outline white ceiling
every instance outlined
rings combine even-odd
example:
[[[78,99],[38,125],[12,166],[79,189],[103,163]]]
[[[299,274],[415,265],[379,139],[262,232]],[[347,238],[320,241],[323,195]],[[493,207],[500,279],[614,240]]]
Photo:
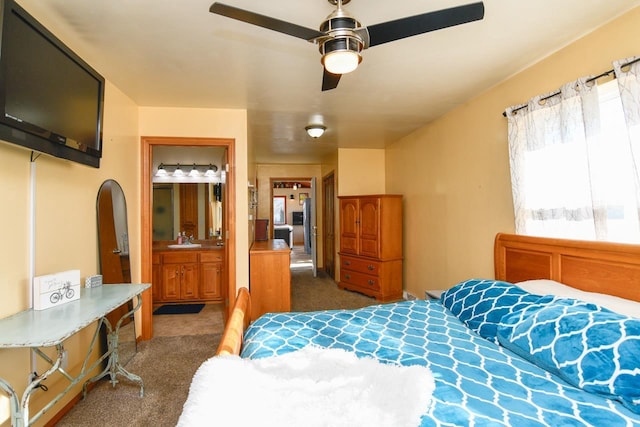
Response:
[[[254,144],[258,163],[312,163],[339,147],[381,148],[412,132],[442,114],[615,17],[640,4],[640,0],[485,0],[484,20],[388,43],[363,51],[363,62],[356,71],[343,77],[336,90],[321,92],[322,67],[317,46],[296,38],[209,13],[213,0],[17,0],[109,80],[141,106],[160,106],[247,109],[248,113],[248,136]],[[399,2],[376,0],[353,0],[345,7],[365,26],[468,3],[474,0],[406,0]],[[327,0],[273,0],[267,1],[223,0],[227,4],[315,29],[333,9]],[[304,132],[304,126],[318,120],[329,128],[323,137],[314,141]]]

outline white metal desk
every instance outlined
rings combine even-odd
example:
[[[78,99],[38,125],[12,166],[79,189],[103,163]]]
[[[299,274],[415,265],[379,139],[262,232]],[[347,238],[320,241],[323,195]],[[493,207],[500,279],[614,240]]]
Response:
[[[137,303],[133,309],[122,317],[113,328],[105,316],[118,307],[138,296],[151,285],[148,284],[111,284],[93,288],[81,288],[81,297],[77,300],[41,311],[26,310],[0,320],[0,348],[28,348],[51,365],[47,371],[31,380],[20,399],[12,386],[0,377],[0,387],[9,395],[11,402],[12,425],[16,427],[27,426],[38,419],[70,390],[106,359],[106,367],[97,375],[84,382],[83,393],[86,394],[86,385],[98,380],[108,374],[113,387],[118,382],[116,376],[120,374],[140,385],[140,397],[144,392],[143,383],[140,377],[130,373],[121,366],[118,359],[118,333],[122,321],[138,309],[141,303],[141,298],[137,298]],[[64,351],[63,342],[73,335],[98,320],[94,335],[79,374],[74,378],[61,367]],[[47,377],[57,371],[71,382],[66,388],[30,419],[29,414],[29,400],[31,395]],[[94,347],[97,342],[103,323],[107,330],[108,349],[99,359],[89,366],[89,360]],[[55,361],[42,352],[39,348],[55,346],[57,355]]]

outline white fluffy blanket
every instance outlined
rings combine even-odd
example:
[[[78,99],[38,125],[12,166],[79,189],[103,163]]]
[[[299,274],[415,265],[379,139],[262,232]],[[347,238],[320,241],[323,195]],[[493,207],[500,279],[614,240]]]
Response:
[[[224,356],[214,357],[203,363],[194,376],[178,425],[182,427],[207,426],[321,426],[414,427],[420,425],[420,417],[429,407],[435,384],[429,368],[419,366],[408,367],[384,364],[370,358],[359,359],[352,353],[336,349],[325,349],[309,346],[298,351],[280,356],[254,360],[242,359],[236,356]]]

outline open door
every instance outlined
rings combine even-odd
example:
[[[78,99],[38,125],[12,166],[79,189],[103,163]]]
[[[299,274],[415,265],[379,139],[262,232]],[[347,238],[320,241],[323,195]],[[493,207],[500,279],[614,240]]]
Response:
[[[316,179],[314,176],[311,180],[310,210],[311,212],[310,216],[311,222],[310,226],[311,253],[312,265],[313,277],[317,277],[317,220],[316,209],[317,205],[316,198]]]

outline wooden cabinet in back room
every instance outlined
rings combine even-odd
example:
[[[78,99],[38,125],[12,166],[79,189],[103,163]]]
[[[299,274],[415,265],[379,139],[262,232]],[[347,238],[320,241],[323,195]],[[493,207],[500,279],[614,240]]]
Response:
[[[397,300],[402,298],[403,285],[402,266],[403,261],[402,242],[402,195],[367,195],[365,196],[340,196],[340,278],[339,287],[372,296],[381,301]]]

